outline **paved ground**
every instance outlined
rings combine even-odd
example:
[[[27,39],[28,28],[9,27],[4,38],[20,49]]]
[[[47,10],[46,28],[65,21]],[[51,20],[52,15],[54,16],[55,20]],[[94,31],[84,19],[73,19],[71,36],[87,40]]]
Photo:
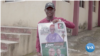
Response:
[[[98,27],[95,28],[91,31],[88,30],[80,33],[79,34],[78,36],[72,36],[68,37],[68,41],[69,47],[68,45],[69,51],[69,56],[100,56],[100,27],[96,28]],[[93,43],[95,46],[95,51],[91,53],[88,53],[85,49],[85,47],[87,43]]]
[[[69,56],[100,56],[100,27],[95,27],[95,29],[94,27],[92,31],[87,30],[79,33],[78,36],[68,36],[68,46],[69,50],[68,48]],[[85,47],[87,43],[93,43],[95,46],[95,51],[91,53],[88,53],[85,49]],[[36,55],[31,55],[34,56],[38,56]]]

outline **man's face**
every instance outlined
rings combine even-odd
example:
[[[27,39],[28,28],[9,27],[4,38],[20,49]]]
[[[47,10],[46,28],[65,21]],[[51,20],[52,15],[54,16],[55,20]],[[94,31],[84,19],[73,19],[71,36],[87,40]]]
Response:
[[[60,55],[61,53],[60,49],[57,49],[57,54]]]
[[[49,49],[49,56],[54,56],[55,54],[55,50],[53,49]]]
[[[54,15],[55,9],[51,8],[53,7],[49,7],[46,9],[45,10],[47,17],[52,17]]]
[[[55,29],[54,27],[51,27],[50,30],[51,33],[54,33]]]

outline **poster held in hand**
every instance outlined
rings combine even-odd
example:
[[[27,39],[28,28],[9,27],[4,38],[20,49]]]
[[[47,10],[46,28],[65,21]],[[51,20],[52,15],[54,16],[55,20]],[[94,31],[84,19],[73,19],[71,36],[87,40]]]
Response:
[[[67,34],[66,26],[65,26],[64,22],[58,22],[54,24],[52,22],[50,23],[39,23],[38,26],[39,37],[41,50],[42,56],[58,56],[60,54],[62,56],[68,56],[68,47]]]

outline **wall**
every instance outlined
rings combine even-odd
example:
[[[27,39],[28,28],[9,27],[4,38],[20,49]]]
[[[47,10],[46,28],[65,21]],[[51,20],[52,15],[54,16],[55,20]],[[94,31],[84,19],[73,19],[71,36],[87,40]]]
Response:
[[[87,29],[88,23],[88,11],[89,7],[88,9],[89,3],[88,1],[85,1],[85,8],[79,7],[79,32]],[[92,12],[92,27],[93,27],[97,26],[98,18],[98,1],[96,1],[96,12]]]
[[[93,12],[92,17],[93,21],[92,19],[92,27],[93,27],[97,26],[98,20],[98,6],[99,2],[97,0],[96,2],[96,10],[97,11]]]
[[[69,21],[73,22],[73,11],[74,5],[74,1],[70,1],[69,3],[67,2],[61,1],[57,1],[56,4],[56,11],[55,16],[60,17],[62,17]],[[79,24],[79,28],[78,32],[80,32],[87,29],[88,23],[88,11],[89,7],[88,9],[89,3],[88,1],[85,1],[85,5],[84,8],[80,7],[79,8],[79,22],[78,26]],[[92,17],[93,15],[92,20],[93,18],[92,22],[92,26],[94,27],[97,26],[98,14],[98,1],[96,1],[96,12],[93,12]]]
[[[62,17],[67,20],[73,22],[73,18],[70,18],[74,15],[70,13],[73,13],[73,3],[75,2],[71,1],[69,3],[67,2],[61,1],[57,1],[56,4],[56,9],[55,16],[58,17]]]
[[[78,32],[82,31],[86,29],[87,29],[88,23],[88,6],[89,2],[87,1],[85,1],[85,5],[84,8],[80,7],[79,8],[79,22],[78,26],[79,24],[79,28]]]
[[[37,27],[37,23],[41,20],[46,17],[44,10],[45,4],[50,1],[41,1],[43,2],[37,1],[31,1],[27,2],[29,1],[25,1],[23,2],[19,2],[9,3],[1,2],[1,26],[7,25],[10,26],[24,26],[33,27]],[[74,1],[70,1],[68,4],[68,2],[60,1],[56,1],[56,9],[55,16],[58,17],[62,17],[67,20],[73,22],[73,15]],[[79,7],[79,32],[85,29],[87,29],[88,19],[88,6],[89,2],[87,1],[85,1],[85,8],[83,8]],[[96,12],[93,12],[92,25],[94,28],[97,24],[98,18],[98,0],[96,3]],[[51,0],[50,2],[52,2]]]
[[[37,27],[37,23],[41,20],[46,17],[44,10],[45,6],[46,3],[49,2],[53,2],[51,1],[29,1],[19,2],[15,2],[11,3],[13,2],[9,3],[5,3],[3,0],[1,3],[1,26],[7,25],[8,26],[24,26],[33,27]]]

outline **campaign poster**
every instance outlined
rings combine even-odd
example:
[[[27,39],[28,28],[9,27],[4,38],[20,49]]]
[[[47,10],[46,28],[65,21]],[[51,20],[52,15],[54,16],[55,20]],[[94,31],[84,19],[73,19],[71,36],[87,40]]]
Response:
[[[66,26],[65,26],[64,22],[58,22],[54,24],[52,22],[50,23],[42,23],[38,24],[38,28],[39,36],[40,44],[42,56],[60,56],[58,55],[63,56],[68,56],[68,47],[67,34]]]
[[[45,56],[58,56],[56,55],[60,56],[57,54],[60,54],[62,56],[67,56],[67,52],[66,54],[67,50],[66,47],[67,49],[66,42],[53,42],[55,43],[51,42],[53,43],[42,43],[42,55]]]

